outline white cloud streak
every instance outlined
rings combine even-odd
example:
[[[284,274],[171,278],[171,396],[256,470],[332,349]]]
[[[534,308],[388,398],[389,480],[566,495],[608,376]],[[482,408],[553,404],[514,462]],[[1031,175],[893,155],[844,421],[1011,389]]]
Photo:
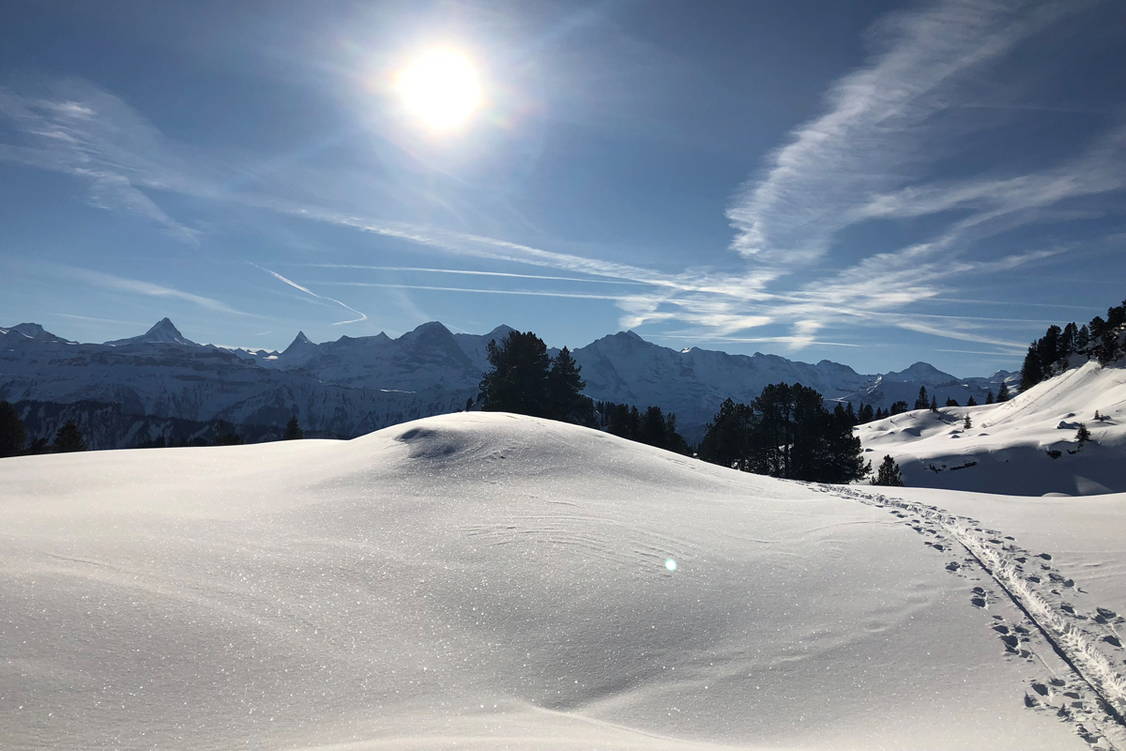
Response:
[[[335,304],[358,316],[357,318],[333,322],[332,326],[358,323],[368,320],[368,316],[364,313],[335,298],[319,294],[304,286],[276,272],[253,263],[256,268],[270,275],[279,281],[313,298]]]
[[[262,316],[233,308],[220,300],[141,280],[133,279],[97,271],[67,266],[44,266],[46,269],[99,288],[151,297],[176,299],[190,303],[210,311],[248,317],[262,318]]]
[[[445,268],[398,266],[385,266],[358,264],[300,264],[309,268],[365,270],[388,272],[408,272],[459,275],[481,276],[516,279],[559,281],[602,284],[638,286],[650,286],[651,283],[620,279],[600,279],[566,276],[525,274],[519,273]]]
[[[174,145],[121,101],[90,86],[56,90],[50,98],[22,98],[0,90],[0,114],[21,128],[31,145],[0,144],[0,158],[69,173],[88,182],[92,201],[174,225],[147,196],[147,191],[171,191],[363,232],[454,256],[534,266],[560,273],[538,274],[416,266],[313,264],[309,266],[645,287],[617,295],[351,282],[322,282],[337,286],[610,300],[620,309],[623,327],[676,322],[696,327],[701,339],[777,342],[795,349],[826,343],[825,331],[888,326],[944,338],[1014,348],[1023,345],[995,336],[1003,321],[956,315],[939,320],[917,311],[920,303],[955,301],[962,281],[1051,262],[1067,248],[1053,247],[998,254],[986,241],[1000,233],[1040,220],[1044,211],[1068,200],[1122,189],[1126,184],[1122,154],[1126,130],[1113,131],[1075,157],[1038,172],[996,171],[977,178],[939,181],[932,177],[958,140],[931,123],[936,114],[962,107],[967,82],[981,77],[993,63],[1060,17],[1086,5],[1082,2],[1041,4],[1016,0],[948,0],[891,17],[877,29],[878,50],[864,66],[840,79],[826,95],[826,112],[793,130],[790,139],[733,198],[726,214],[735,232],[731,246],[745,267],[735,270],[686,269],[675,274],[508,240],[391,220],[229,188],[230,177],[243,171],[226,163],[219,165]],[[960,214],[929,239],[885,252],[864,254],[841,271],[820,275],[814,263],[832,252],[841,231],[859,222],[906,221],[953,210]],[[365,320],[361,311],[263,268],[292,289],[363,316],[337,325]],[[779,323],[792,329],[786,337],[734,336]],[[794,271],[801,271],[808,282],[794,282]]]

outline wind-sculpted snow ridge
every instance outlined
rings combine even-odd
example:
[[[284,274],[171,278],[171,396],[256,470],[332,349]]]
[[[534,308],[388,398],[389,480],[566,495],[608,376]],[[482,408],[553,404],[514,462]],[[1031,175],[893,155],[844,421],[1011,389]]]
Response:
[[[820,486],[825,491],[844,495],[890,510],[927,539],[926,545],[949,552],[957,544],[970,555],[966,560],[947,563],[948,572],[965,574],[968,565],[978,567],[1025,617],[1026,627],[1015,627],[1001,622],[992,626],[1000,635],[1008,653],[1029,659],[1037,655],[1030,648],[1030,626],[1039,632],[1047,646],[1059,656],[1073,673],[1070,683],[1057,678],[1031,683],[1032,693],[1026,694],[1026,707],[1052,710],[1064,721],[1074,725],[1079,736],[1092,745],[1101,748],[1126,749],[1126,677],[1121,669],[1123,641],[1116,627],[1126,623],[1115,611],[1101,606],[1085,613],[1063,597],[1066,590],[1074,600],[1087,593],[1072,579],[1065,576],[1051,565],[1051,553],[1033,554],[1017,545],[1015,540],[997,530],[984,529],[977,520],[952,514],[941,508],[861,489]],[[979,586],[971,589],[971,605],[987,608],[991,593]],[[1117,661],[1109,657],[1098,644],[1103,644],[1117,652]]]

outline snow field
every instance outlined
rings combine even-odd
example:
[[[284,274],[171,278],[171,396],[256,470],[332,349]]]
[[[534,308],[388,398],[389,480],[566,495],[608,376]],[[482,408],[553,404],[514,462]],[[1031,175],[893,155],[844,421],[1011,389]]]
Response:
[[[997,617],[1014,628],[1024,622],[1016,605],[986,593],[987,608],[972,605],[971,583],[996,590],[986,574],[948,568],[951,552],[878,505],[862,504],[849,488],[821,488],[730,471],[576,426],[507,414],[459,413],[399,425],[350,441],[298,441],[248,446],[104,452],[15,458],[0,463],[0,645],[0,723],[9,748],[424,748],[1081,749],[1117,741],[1091,698],[1069,719],[1025,708],[1028,687],[1062,675],[1066,692],[1081,679],[1032,632],[1015,657],[997,637]]]

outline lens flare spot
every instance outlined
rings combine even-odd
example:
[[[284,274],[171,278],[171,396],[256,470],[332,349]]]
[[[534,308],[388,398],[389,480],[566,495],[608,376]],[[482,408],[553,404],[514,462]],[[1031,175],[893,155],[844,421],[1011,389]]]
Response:
[[[677,570],[678,566],[677,561],[672,558],[666,558],[664,565],[668,571],[673,572]]]

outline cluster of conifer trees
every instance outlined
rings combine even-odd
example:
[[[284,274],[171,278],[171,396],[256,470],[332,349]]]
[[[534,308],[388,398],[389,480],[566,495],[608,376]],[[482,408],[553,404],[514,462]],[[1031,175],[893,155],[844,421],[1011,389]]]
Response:
[[[1046,379],[1065,371],[1076,361],[1096,360],[1105,365],[1125,355],[1122,339],[1123,332],[1126,328],[1126,300],[1121,305],[1108,308],[1107,317],[1096,316],[1088,323],[1078,327],[1073,321],[1062,328],[1056,325],[1050,326],[1043,337],[1030,344],[1021,369],[1021,389],[1025,390]]]
[[[798,384],[779,383],[767,386],[749,405],[726,399],[709,426],[699,448],[699,457],[704,460],[745,471],[785,478],[824,482],[843,483],[862,478],[871,471],[870,464],[863,459],[860,441],[853,433],[854,417],[849,416],[849,410],[839,404],[832,412],[825,408],[822,396],[814,389]]]
[[[585,387],[580,367],[565,346],[553,359],[549,356],[545,343],[532,332],[512,331],[500,342],[490,341],[487,351],[492,370],[481,380],[477,402],[482,410],[511,412],[559,420],[592,427],[601,427],[615,435],[686,454],[690,448],[677,431],[675,415],[665,413],[655,405],[641,411],[635,406],[605,402],[595,403],[581,392]]]
[[[683,454],[688,454],[692,451],[684,439],[677,431],[675,414],[666,414],[657,406],[650,406],[643,411],[631,405],[601,401],[594,404],[599,426],[614,435]]]
[[[59,453],[85,450],[86,446],[83,436],[75,423],[70,421],[56,431],[53,444],[45,438],[37,438],[28,443],[27,431],[14,406],[6,401],[0,401],[0,457],[13,456],[24,454]]]
[[[592,400],[581,393],[585,385],[580,374],[580,368],[565,346],[554,359],[549,356],[544,342],[532,332],[511,331],[502,342],[490,341],[487,350],[488,359],[493,368],[480,382],[478,402],[482,409],[489,411],[503,411],[583,424],[592,424],[594,409]]]

